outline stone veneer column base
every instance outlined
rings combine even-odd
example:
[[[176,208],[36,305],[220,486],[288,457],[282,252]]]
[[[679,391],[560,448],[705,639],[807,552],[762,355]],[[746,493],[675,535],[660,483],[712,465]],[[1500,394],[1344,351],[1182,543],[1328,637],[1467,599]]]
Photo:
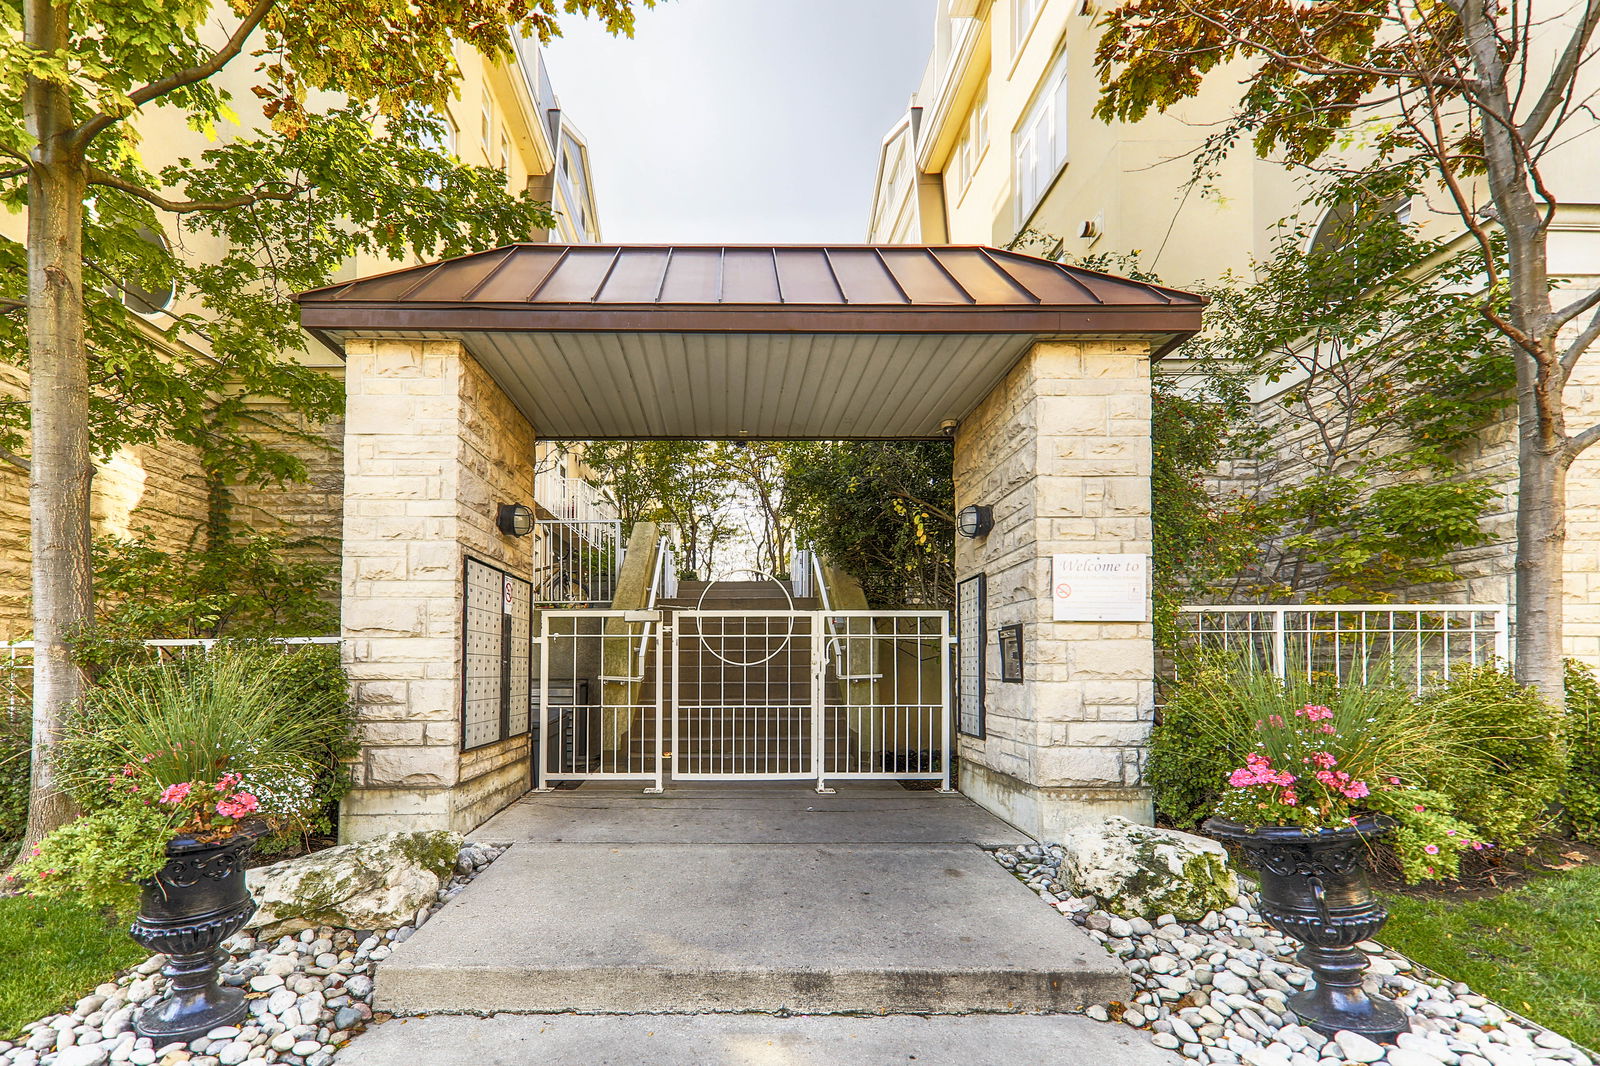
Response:
[[[1142,787],[1061,787],[1030,784],[1003,772],[964,760],[959,767],[960,791],[986,810],[1040,841],[1061,840],[1064,830],[1116,816],[1143,824],[1152,824],[1154,812],[1150,789]]]

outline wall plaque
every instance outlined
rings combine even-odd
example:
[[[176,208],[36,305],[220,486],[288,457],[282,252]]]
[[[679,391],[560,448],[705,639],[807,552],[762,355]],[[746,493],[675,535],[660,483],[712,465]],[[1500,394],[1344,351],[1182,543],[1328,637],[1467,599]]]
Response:
[[[1052,580],[1053,616],[1055,621],[1148,621],[1148,556],[1141,554],[1064,554],[1052,555]]]

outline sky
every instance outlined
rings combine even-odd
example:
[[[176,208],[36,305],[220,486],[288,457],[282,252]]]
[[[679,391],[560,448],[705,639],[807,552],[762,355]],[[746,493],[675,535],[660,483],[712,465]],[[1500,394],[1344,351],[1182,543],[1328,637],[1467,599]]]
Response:
[[[639,11],[634,39],[613,39],[593,23],[569,16],[544,54],[563,110],[588,139],[603,238],[621,242],[861,242],[865,237],[878,151],[886,131],[904,112],[922,74],[931,45],[934,0],[666,0],[653,9]]]

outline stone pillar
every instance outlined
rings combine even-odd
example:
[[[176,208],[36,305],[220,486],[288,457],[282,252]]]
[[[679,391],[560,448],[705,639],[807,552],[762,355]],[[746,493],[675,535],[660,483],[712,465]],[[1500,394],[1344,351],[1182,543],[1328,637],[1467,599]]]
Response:
[[[1108,340],[1037,343],[958,428],[955,449],[956,507],[978,504],[993,506],[994,529],[981,539],[957,538],[957,579],[986,574],[986,738],[958,737],[961,789],[982,805],[1036,837],[1056,840],[1067,826],[1115,814],[1148,823],[1154,812],[1142,776],[1154,704],[1153,632],[1147,603],[1143,622],[1053,622],[1051,553],[1151,553],[1149,352],[1143,343]],[[1024,684],[1001,683],[996,632],[1014,622],[1023,624]]]
[[[530,743],[526,735],[462,753],[463,561],[468,554],[525,577],[532,572],[531,539],[506,537],[495,528],[496,503],[532,503],[533,428],[477,362],[455,341],[352,340],[347,346],[342,601],[345,662],[353,682],[362,746],[352,791],[341,808],[341,837],[354,841],[401,829],[471,829],[528,788]]]

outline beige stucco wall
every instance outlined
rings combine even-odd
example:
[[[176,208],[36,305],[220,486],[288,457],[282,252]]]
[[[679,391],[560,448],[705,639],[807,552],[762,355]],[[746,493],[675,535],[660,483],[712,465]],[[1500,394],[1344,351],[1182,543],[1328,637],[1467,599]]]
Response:
[[[455,342],[352,341],[347,347],[343,607],[346,665],[351,674],[364,749],[355,771],[355,789],[345,801],[340,832],[351,840],[406,828],[472,828],[526,789],[529,779],[528,737],[517,737],[463,754],[460,750],[462,707],[462,567],[466,553],[523,574],[531,567],[531,543],[501,534],[494,526],[495,503],[531,499],[533,430],[478,363]]]
[[[1145,746],[1153,717],[1153,630],[1150,622],[1054,622],[1049,558],[1054,552],[1149,553],[1151,549],[1148,347],[1136,342],[1110,340],[1038,343],[959,427],[955,447],[955,505],[986,504],[994,508],[994,527],[987,537],[957,541],[957,578],[987,574],[987,737],[959,737],[962,791],[1026,831],[1053,840],[1069,825],[1112,814],[1148,822],[1152,812],[1143,776]],[[1023,623],[1025,684],[1001,684],[995,634],[1000,626]]]

